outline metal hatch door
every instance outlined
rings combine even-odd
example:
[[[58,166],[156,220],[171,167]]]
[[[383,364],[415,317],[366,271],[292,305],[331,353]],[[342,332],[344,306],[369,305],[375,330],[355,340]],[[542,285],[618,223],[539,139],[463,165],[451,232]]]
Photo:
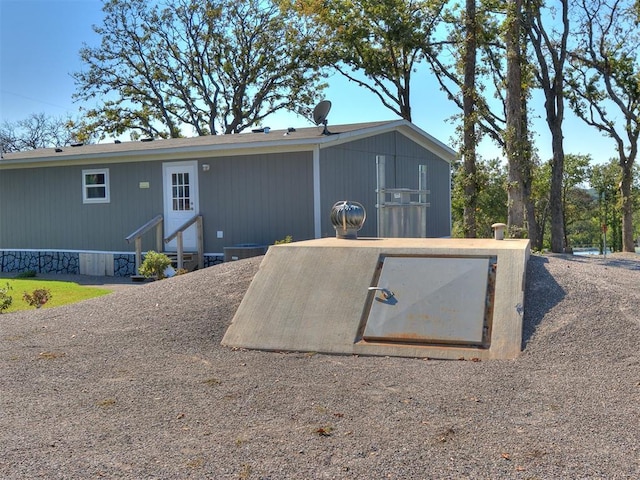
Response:
[[[462,257],[382,257],[382,268],[376,285],[371,288],[374,292],[363,335],[364,340],[409,343],[483,345],[487,307],[490,264],[490,258]]]

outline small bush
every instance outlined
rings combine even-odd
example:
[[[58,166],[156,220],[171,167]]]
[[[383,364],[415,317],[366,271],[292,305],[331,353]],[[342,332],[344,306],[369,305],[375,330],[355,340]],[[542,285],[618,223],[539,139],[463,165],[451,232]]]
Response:
[[[278,240],[276,240],[274,244],[276,245],[283,244],[292,243],[293,241],[293,239],[291,235],[287,235],[284,239]]]
[[[2,313],[10,307],[13,301],[12,297],[9,293],[12,289],[8,282],[6,282],[6,287],[0,288],[0,314]]]
[[[32,278],[36,277],[37,273],[35,270],[27,270],[17,274],[15,278],[20,279]]]
[[[142,264],[139,269],[139,273],[145,277],[155,277],[162,280],[165,276],[165,271],[171,264],[171,260],[167,255],[150,250],[148,251]]]
[[[23,300],[31,306],[36,308],[40,308],[49,301],[52,297],[51,293],[49,289],[36,289],[30,294],[26,292],[23,295]]]

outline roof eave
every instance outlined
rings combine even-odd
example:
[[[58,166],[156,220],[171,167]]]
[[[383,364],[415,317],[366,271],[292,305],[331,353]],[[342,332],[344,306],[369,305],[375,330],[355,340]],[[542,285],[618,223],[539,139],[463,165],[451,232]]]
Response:
[[[3,159],[0,163],[0,168],[33,168],[44,165],[49,166],[100,163],[121,163],[133,161],[144,161],[173,160],[185,158],[193,158],[195,154],[202,158],[213,158],[221,156],[234,156],[246,154],[310,151],[316,148],[324,148],[386,132],[398,131],[412,139],[422,146],[450,163],[454,161],[457,156],[456,152],[407,120],[400,119],[339,133],[321,134],[317,137],[295,139],[287,137],[279,140],[249,141],[238,143],[191,145],[147,149],[73,154],[57,153],[50,155],[31,158]]]

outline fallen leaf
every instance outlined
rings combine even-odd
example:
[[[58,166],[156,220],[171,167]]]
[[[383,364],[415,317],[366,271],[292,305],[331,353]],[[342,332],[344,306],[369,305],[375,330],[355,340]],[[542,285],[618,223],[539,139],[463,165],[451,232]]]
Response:
[[[316,433],[320,436],[331,436],[331,431],[332,433],[333,428],[329,426],[325,427],[321,427],[319,428],[314,432]]]
[[[55,359],[60,358],[66,356],[66,352],[41,352],[39,355],[40,357],[48,359]]]

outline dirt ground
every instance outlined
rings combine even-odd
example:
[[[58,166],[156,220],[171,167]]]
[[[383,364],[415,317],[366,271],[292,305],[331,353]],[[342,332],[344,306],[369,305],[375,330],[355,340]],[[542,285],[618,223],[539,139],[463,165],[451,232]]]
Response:
[[[528,266],[525,302],[523,351],[516,360],[473,362],[233,350],[219,344],[260,262],[261,257],[228,263],[157,282],[122,286],[111,294],[64,307],[0,315],[0,477],[8,479],[186,479],[434,479],[640,479],[640,263],[637,256],[582,257],[533,255]]]

